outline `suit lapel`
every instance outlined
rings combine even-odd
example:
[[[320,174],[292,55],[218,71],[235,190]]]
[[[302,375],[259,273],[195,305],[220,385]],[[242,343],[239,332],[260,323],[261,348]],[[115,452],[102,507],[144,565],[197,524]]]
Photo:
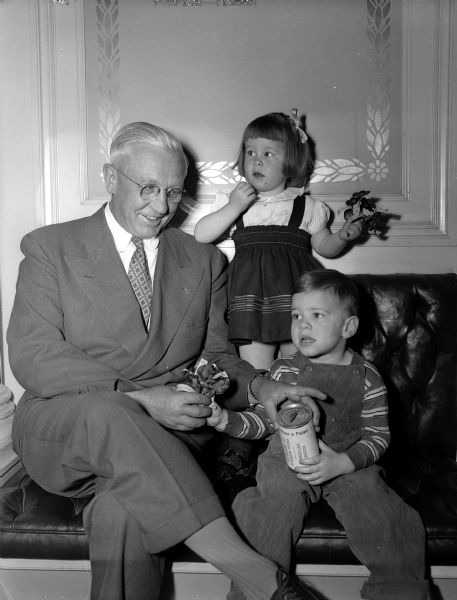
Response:
[[[87,256],[66,256],[65,259],[102,320],[107,328],[130,353],[137,355],[140,347],[148,337],[142,321],[141,311],[107,225],[102,209],[88,220],[86,244]]]
[[[157,363],[166,351],[174,337],[184,318],[195,294],[200,285],[203,274],[201,266],[193,263],[182,241],[172,228],[161,233],[157,261],[154,277],[153,294],[151,309],[151,321],[149,331],[150,342],[148,350],[148,355],[153,358],[153,364]]]

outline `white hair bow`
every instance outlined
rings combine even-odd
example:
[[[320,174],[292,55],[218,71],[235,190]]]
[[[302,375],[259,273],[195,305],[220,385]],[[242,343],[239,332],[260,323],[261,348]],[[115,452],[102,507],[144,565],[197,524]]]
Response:
[[[299,135],[301,143],[306,143],[308,139],[308,136],[300,126],[300,120],[298,116],[298,110],[297,108],[293,108],[290,112],[289,116],[291,123],[297,131]]]

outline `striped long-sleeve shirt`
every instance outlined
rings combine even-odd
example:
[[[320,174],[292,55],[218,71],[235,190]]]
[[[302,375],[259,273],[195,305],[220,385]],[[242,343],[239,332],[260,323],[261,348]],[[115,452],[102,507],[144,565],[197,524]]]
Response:
[[[362,400],[362,412],[360,422],[360,430],[357,434],[357,441],[345,451],[353,462],[356,469],[368,466],[378,460],[385,453],[390,441],[390,432],[388,424],[388,412],[386,388],[375,366],[361,357],[361,365],[364,370],[364,396]],[[266,437],[275,431],[264,408],[260,403],[247,410],[242,412],[229,412],[227,425],[223,432],[234,437],[253,439],[260,439]],[[290,384],[296,384],[301,370],[292,356],[292,358],[279,359],[274,362],[270,370],[272,379]]]

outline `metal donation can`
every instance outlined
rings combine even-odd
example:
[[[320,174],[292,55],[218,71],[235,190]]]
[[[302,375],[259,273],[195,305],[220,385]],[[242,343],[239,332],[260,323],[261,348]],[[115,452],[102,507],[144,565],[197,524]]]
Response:
[[[312,457],[319,454],[319,448],[315,430],[312,419],[312,411],[307,407],[299,403],[295,403],[287,402],[286,406],[279,411],[277,415],[278,426],[287,464],[292,469],[304,463],[303,459]]]

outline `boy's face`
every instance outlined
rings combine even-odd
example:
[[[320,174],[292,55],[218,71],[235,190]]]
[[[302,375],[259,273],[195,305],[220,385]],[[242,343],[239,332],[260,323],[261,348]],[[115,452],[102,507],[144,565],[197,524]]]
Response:
[[[328,291],[317,290],[308,292],[297,293],[292,296],[292,313],[291,336],[293,344],[299,353],[315,362],[338,364],[343,360],[346,348],[346,340],[356,333],[359,318],[350,314],[346,306],[332,293]]]

